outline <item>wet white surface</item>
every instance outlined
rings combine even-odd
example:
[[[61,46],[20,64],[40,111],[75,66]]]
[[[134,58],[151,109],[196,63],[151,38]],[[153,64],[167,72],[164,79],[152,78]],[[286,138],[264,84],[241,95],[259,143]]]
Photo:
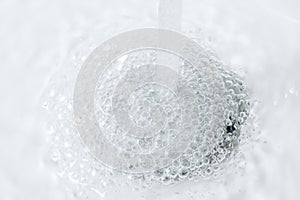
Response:
[[[246,82],[260,103],[256,112],[260,121],[260,141],[254,144],[253,148],[245,149],[246,167],[243,175],[228,179],[227,184],[207,183],[206,188],[191,188],[199,194],[186,194],[186,199],[192,199],[188,195],[192,195],[209,199],[298,199],[300,181],[300,159],[298,145],[300,138],[299,112],[300,108],[299,99],[300,81],[299,76],[300,54],[300,3],[296,1],[206,1],[186,0],[183,4],[183,21],[200,26],[210,37],[210,42],[223,61],[234,66],[237,71],[245,71]],[[0,111],[0,197],[5,200],[26,199],[67,199],[64,189],[55,175],[52,168],[45,164],[43,160],[47,147],[38,112],[41,95],[54,72],[62,70],[64,62],[70,53],[81,42],[80,37],[86,35],[94,26],[103,27],[103,34],[106,36],[119,30],[121,25],[127,29],[146,26],[156,26],[157,1],[81,1],[56,0],[52,1],[29,1],[3,0],[0,3],[0,53],[1,57],[0,78],[1,98]],[[183,184],[171,189],[181,192],[188,188]],[[176,199],[179,197],[166,195],[169,189],[165,189],[166,193],[160,199]]]

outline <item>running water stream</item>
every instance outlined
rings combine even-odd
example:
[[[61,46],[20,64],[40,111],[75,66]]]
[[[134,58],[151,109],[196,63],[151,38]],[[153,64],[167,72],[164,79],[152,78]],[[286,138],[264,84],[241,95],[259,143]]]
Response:
[[[1,103],[1,126],[0,177],[1,199],[74,199],[89,195],[91,199],[117,199],[123,194],[127,194],[129,199],[139,198],[125,189],[118,194],[114,192],[113,185],[99,181],[103,186],[108,184],[110,189],[98,190],[92,187],[90,193],[81,193],[81,187],[74,186],[71,192],[65,192],[66,184],[56,174],[56,166],[47,159],[49,147],[45,140],[48,136],[41,127],[41,117],[38,113],[41,96],[49,86],[58,87],[60,92],[71,86],[59,84],[62,82],[67,83],[75,78],[75,70],[79,68],[82,59],[104,40],[120,32],[136,28],[157,27],[157,1],[112,1],[111,3],[94,1],[89,2],[75,1],[31,1],[25,2],[18,1],[1,1],[0,7],[2,31],[0,32],[2,61],[0,70],[2,98]],[[300,79],[298,78],[300,61],[299,56],[300,17],[298,13],[299,4],[294,2],[248,1],[239,2],[235,1],[197,1],[187,0],[182,2],[181,31],[190,36],[196,32],[204,45],[212,48],[222,61],[232,67],[232,70],[243,76],[252,96],[256,99],[257,106],[254,112],[259,123],[258,135],[252,143],[243,149],[245,163],[240,163],[241,174],[217,181],[206,181],[191,185],[185,182],[172,186],[154,188],[147,192],[141,193],[139,197],[146,199],[285,199],[295,199],[299,194],[297,187],[300,179],[298,170],[300,166],[298,146],[300,127],[298,122],[300,109],[299,100]],[[69,196],[74,190],[77,197]],[[56,99],[64,102],[63,96]],[[67,142],[66,147],[73,145]],[[52,75],[55,73],[64,76]]]

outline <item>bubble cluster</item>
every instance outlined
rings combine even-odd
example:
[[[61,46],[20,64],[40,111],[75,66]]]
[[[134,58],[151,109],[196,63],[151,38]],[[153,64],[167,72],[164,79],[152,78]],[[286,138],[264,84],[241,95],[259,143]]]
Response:
[[[107,182],[114,180],[106,177],[115,176],[123,176],[145,185],[154,183],[173,184],[182,180],[194,180],[216,176],[226,169],[226,164],[232,157],[239,145],[242,128],[245,124],[250,112],[250,100],[247,89],[241,78],[204,49],[192,45],[183,47],[182,51],[185,57],[174,52],[161,49],[146,48],[127,52],[112,61],[99,72],[95,70],[96,78],[84,77],[83,81],[91,79],[96,86],[86,93],[84,89],[80,90],[80,96],[91,95],[93,97],[90,103],[83,100],[76,104],[76,99],[69,99],[59,94],[53,94],[54,102],[61,102],[51,106],[58,121],[53,128],[54,136],[52,160],[60,164],[63,169],[62,175],[81,185],[91,185],[95,188],[99,188],[99,181],[104,188]],[[73,115],[73,108],[84,110],[79,116]],[[96,55],[95,60],[85,62],[95,63],[93,67],[99,65],[96,61],[100,55]],[[86,123],[90,126],[81,126]]]
[[[237,75],[229,71],[215,59],[209,57],[203,61],[203,66],[193,66],[185,60],[170,53],[157,50],[141,50],[136,52],[132,52],[123,56],[114,62],[103,72],[104,76],[98,80],[95,96],[97,118],[106,139],[116,146],[120,154],[128,156],[128,168],[121,169],[128,172],[141,172],[140,169],[148,169],[144,172],[149,180],[159,181],[165,184],[170,184],[183,179],[193,179],[200,176],[207,177],[219,171],[226,159],[230,156],[231,152],[238,144],[240,129],[249,114],[250,101],[244,84]],[[173,152],[172,147],[181,143],[186,144],[180,153]],[[188,141],[182,141],[178,140],[183,134],[190,137]],[[174,60],[170,67],[166,66],[166,60]],[[157,152],[161,152],[163,156]]]

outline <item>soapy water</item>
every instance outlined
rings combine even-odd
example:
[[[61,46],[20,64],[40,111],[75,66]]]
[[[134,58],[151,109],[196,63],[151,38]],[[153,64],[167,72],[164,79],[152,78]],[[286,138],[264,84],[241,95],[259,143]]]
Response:
[[[299,115],[299,56],[299,18],[292,8],[298,9],[296,3],[277,3],[262,1],[258,3],[203,1],[200,6],[194,1],[186,1],[184,8],[185,21],[190,21],[189,26],[183,25],[184,35],[189,35],[189,30],[199,28],[201,42],[211,45],[222,60],[231,66],[233,71],[242,76],[250,91],[251,96],[258,99],[258,106],[253,111],[260,126],[260,136],[242,140],[256,145],[240,145],[243,155],[239,154],[237,165],[232,166],[240,169],[238,175],[233,174],[211,181],[183,182],[164,187],[154,186],[146,191],[130,192],[136,186],[127,184],[128,178],[114,176],[114,183],[104,177],[111,177],[111,170],[101,175],[97,174],[98,168],[90,170],[91,174],[86,174],[84,163],[91,160],[83,160],[83,163],[74,162],[75,154],[66,147],[76,146],[75,138],[67,134],[73,130],[68,130],[61,136],[69,138],[49,137],[57,141],[50,144],[55,145],[46,149],[60,149],[62,141],[70,141],[64,143],[66,158],[73,161],[71,165],[61,162],[62,171],[57,174],[63,178],[58,180],[65,183],[62,188],[55,177],[50,176],[49,166],[58,164],[52,162],[42,163],[40,153],[46,146],[32,114],[37,98],[36,92],[42,92],[44,80],[50,77],[55,66],[59,63],[59,74],[65,74],[48,84],[55,90],[49,92],[54,99],[66,103],[63,96],[58,97],[56,91],[66,94],[72,91],[75,73],[81,66],[81,60],[106,38],[119,32],[145,26],[157,26],[149,12],[131,12],[122,9],[128,7],[146,10],[156,9],[148,1],[142,5],[128,4],[118,2],[113,7],[123,15],[112,18],[119,19],[120,25],[103,26],[104,22],[109,21],[112,17],[99,17],[99,7],[110,11],[109,4],[95,6],[74,1],[71,6],[60,1],[45,5],[32,2],[21,7],[11,3],[18,12],[9,12],[13,9],[3,9],[2,13],[6,13],[8,21],[16,27],[4,23],[4,34],[9,33],[10,37],[17,40],[4,40],[2,47],[17,46],[13,51],[9,48],[4,49],[4,65],[12,65],[19,68],[8,68],[14,75],[2,78],[12,84],[1,84],[17,86],[8,91],[18,91],[8,96],[15,97],[6,103],[4,96],[4,105],[12,105],[8,113],[4,107],[5,118],[14,119],[13,123],[9,122],[4,124],[3,133],[11,133],[13,143],[5,137],[1,145],[10,156],[4,156],[4,167],[0,172],[1,177],[0,184],[3,189],[4,199],[68,199],[62,192],[69,188],[69,194],[81,199],[88,195],[90,199],[118,199],[126,195],[132,199],[139,197],[149,199],[268,199],[296,199],[299,194],[298,190],[299,180],[299,158],[297,149],[299,138],[299,126],[297,122]],[[28,24],[17,25],[20,12]],[[94,180],[93,186],[86,190],[84,180]],[[20,31],[35,45],[30,45],[19,36]],[[42,17],[31,17],[28,11],[32,9]],[[51,154],[54,160],[62,158],[59,154]],[[19,113],[22,120],[18,120],[12,113]],[[76,156],[83,157],[89,154],[78,152]],[[75,178],[79,176],[74,171],[82,173],[81,181]],[[10,62],[14,55],[19,55],[19,59]],[[99,27],[93,38],[91,31]],[[41,34],[46,36],[46,41],[39,38]],[[116,187],[112,185],[121,183],[123,187]],[[252,125],[244,131],[252,131]],[[14,137],[12,132],[22,133]],[[49,127],[50,133],[57,129]],[[53,120],[63,117],[58,114]],[[134,19],[145,19],[145,23]],[[65,122],[67,127],[73,121]],[[82,34],[84,29],[89,34]],[[47,107],[56,106],[50,103]],[[76,12],[76,18],[71,14]],[[56,166],[52,171],[57,172]],[[251,118],[247,121],[252,124]],[[83,8],[88,8],[88,13]],[[61,63],[62,58],[66,61]],[[24,64],[30,66],[25,68]],[[84,177],[89,176],[98,178]]]
[[[80,199],[91,192],[95,192],[108,199],[115,199],[115,194],[110,191],[110,187],[118,191],[130,192],[139,199],[143,193],[148,192],[154,187],[169,185],[175,185],[185,180],[188,184],[202,179],[219,180],[226,174],[234,173],[237,169],[235,166],[243,161],[239,145],[248,143],[254,131],[246,130],[255,126],[252,120],[247,125],[246,120],[250,114],[250,100],[244,84],[238,75],[220,62],[207,46],[202,47],[194,41],[172,31],[153,29],[141,29],[123,33],[105,42],[87,57],[71,64],[71,67],[78,65],[82,69],[74,74],[78,77],[62,81],[56,78],[57,87],[50,86],[50,94],[44,105],[54,120],[50,120],[50,127],[51,161],[57,164],[60,177],[72,184],[81,189],[70,189],[76,198]],[[122,56],[112,61],[104,59],[108,57],[115,58],[114,51]],[[130,52],[122,55],[122,51],[126,52],[132,48],[137,48],[136,52]],[[162,189],[156,189],[156,196],[160,198]],[[182,192],[177,198],[185,198],[187,192]],[[175,46],[176,41],[180,41],[184,46]],[[153,194],[147,195],[143,198],[153,198]],[[175,191],[169,190],[169,195],[174,195]],[[128,187],[134,187],[137,191],[131,191]],[[197,33],[192,33],[194,38],[198,38]],[[159,45],[167,49],[163,52]],[[172,46],[168,49],[168,40]],[[65,88],[65,84],[73,86]],[[169,53],[173,51],[179,55]],[[62,92],[60,84],[64,86]],[[120,43],[114,44],[114,40]],[[155,43],[158,38],[159,44]],[[151,50],[150,46],[156,47]]]

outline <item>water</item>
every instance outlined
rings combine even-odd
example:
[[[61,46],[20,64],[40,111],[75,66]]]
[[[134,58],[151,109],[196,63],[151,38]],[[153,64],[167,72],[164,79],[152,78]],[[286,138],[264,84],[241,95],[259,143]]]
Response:
[[[258,140],[243,150],[246,163],[240,163],[244,176],[233,176],[232,178],[215,182],[206,182],[191,186],[185,183],[160,189],[160,198],[152,191],[142,195],[155,199],[179,199],[183,193],[186,199],[200,198],[223,199],[296,199],[298,194],[300,158],[298,154],[298,144],[300,127],[297,122],[299,115],[299,97],[300,81],[298,77],[299,53],[300,17],[298,11],[299,3],[291,1],[284,2],[256,1],[243,2],[199,1],[185,0],[183,8],[183,20],[188,24],[181,27],[186,30],[190,27],[200,27],[206,43],[212,46],[223,61],[233,67],[236,72],[244,74],[247,84],[258,103],[255,113],[260,123]],[[146,26],[156,26],[156,2],[146,1],[115,1],[108,3],[93,1],[88,2],[74,1],[48,1],[1,1],[0,8],[2,29],[0,33],[2,62],[1,67],[1,110],[0,175],[1,199],[68,199],[66,193],[50,164],[43,162],[48,149],[44,133],[40,126],[40,117],[36,114],[40,104],[41,96],[54,72],[66,70],[64,65],[73,62],[71,55],[78,51],[83,55],[90,51],[89,47],[95,45],[104,38],[123,30]],[[109,192],[94,190],[94,197],[106,197]],[[93,39],[97,32],[103,33]],[[173,195],[168,195],[171,189]],[[123,193],[129,189],[125,187]],[[72,78],[72,75],[64,79]]]

